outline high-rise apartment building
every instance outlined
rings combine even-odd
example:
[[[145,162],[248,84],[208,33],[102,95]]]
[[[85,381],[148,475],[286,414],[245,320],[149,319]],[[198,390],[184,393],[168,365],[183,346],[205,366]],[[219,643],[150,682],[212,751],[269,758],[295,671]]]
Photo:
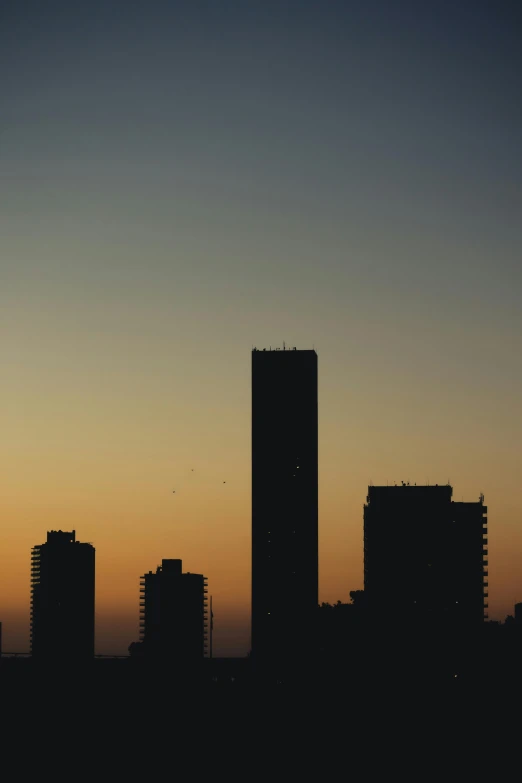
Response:
[[[252,653],[254,657],[287,657],[305,649],[312,634],[318,603],[318,386],[317,355],[314,350],[294,350],[253,350],[252,355]]]
[[[140,582],[140,634],[144,656],[151,658],[160,659],[165,662],[178,662],[183,664],[196,663],[205,657],[207,648],[207,578],[200,574],[182,573],[182,561],[178,559],[162,559],[162,566],[142,576]]]
[[[370,486],[364,511],[364,578],[365,600],[374,618],[400,623],[422,623],[429,626],[448,624],[463,628],[482,623],[485,615],[487,590],[487,511],[483,496],[476,503],[452,502],[452,487],[448,485],[418,486],[403,483],[398,486]]]
[[[94,653],[95,623],[95,549],[91,544],[78,542],[74,532],[48,531],[46,543],[33,547],[31,558],[31,653],[33,658],[64,662],[93,659]]]

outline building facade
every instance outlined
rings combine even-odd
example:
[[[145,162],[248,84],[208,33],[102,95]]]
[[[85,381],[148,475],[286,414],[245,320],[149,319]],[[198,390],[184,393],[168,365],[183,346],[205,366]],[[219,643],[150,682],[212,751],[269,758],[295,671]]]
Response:
[[[46,543],[33,547],[31,558],[31,654],[33,658],[57,661],[88,661],[94,657],[95,627],[95,549],[91,544],[78,542],[74,532],[48,531]]]
[[[176,661],[183,664],[196,663],[204,658],[207,652],[207,578],[200,574],[182,573],[182,561],[175,559],[164,559],[155,572],[151,571],[140,578],[140,639],[144,656],[172,663]]]
[[[403,483],[399,486],[370,486],[364,511],[364,580],[365,598],[374,621],[385,620],[400,624],[449,625],[463,628],[483,623],[487,606],[487,509],[482,495],[477,503],[452,502],[452,486],[413,486]]]
[[[314,350],[254,350],[252,354],[252,654],[255,658],[292,656],[307,646],[307,635],[311,635],[318,604],[318,370],[317,355]]]

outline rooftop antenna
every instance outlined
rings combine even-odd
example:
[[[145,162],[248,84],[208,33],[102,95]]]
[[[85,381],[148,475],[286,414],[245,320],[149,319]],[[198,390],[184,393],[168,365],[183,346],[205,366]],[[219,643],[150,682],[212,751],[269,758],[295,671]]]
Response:
[[[285,341],[283,341],[283,350],[286,350],[285,345]]]

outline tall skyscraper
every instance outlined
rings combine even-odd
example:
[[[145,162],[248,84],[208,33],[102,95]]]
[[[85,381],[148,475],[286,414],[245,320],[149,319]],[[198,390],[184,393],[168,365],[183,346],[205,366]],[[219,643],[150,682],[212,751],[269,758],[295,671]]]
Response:
[[[168,663],[192,664],[202,660],[206,656],[207,644],[207,578],[200,574],[182,573],[182,561],[177,559],[164,559],[155,572],[151,571],[141,577],[140,586],[141,641],[144,655]]]
[[[364,577],[365,599],[374,618],[400,623],[421,623],[426,626],[447,625],[464,628],[482,623],[485,615],[487,591],[487,510],[482,497],[475,503],[452,502],[452,486],[412,486],[404,483],[399,486],[370,486],[364,511]]]
[[[294,350],[253,350],[252,355],[252,653],[255,658],[284,658],[301,653],[309,646],[318,605],[318,392],[317,355],[314,350]]]
[[[48,531],[46,543],[33,547],[31,561],[31,652],[32,658],[66,662],[92,659],[94,655],[95,617],[95,549],[91,544],[77,542],[74,532]]]

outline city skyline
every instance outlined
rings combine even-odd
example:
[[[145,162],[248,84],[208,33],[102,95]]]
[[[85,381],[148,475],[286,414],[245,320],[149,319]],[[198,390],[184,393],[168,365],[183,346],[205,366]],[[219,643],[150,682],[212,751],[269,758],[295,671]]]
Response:
[[[310,657],[321,648],[321,633],[331,654],[338,655],[343,644],[329,648],[336,629],[360,645],[391,625],[398,630],[421,630],[462,639],[485,623],[500,626],[500,621],[488,618],[489,566],[487,512],[483,493],[477,502],[452,501],[453,487],[449,484],[423,485],[404,481],[384,486],[369,485],[363,517],[364,556],[364,590],[350,590],[350,602],[310,602],[313,593],[317,597],[316,543],[297,546],[288,537],[288,528],[301,523],[306,537],[310,533],[309,522],[316,519],[315,487],[301,493],[294,488],[288,495],[286,463],[296,436],[301,443],[303,473],[314,472],[317,369],[316,351],[307,351],[316,361],[304,360],[287,392],[304,389],[304,403],[290,423],[289,433],[276,436],[281,418],[268,437],[282,452],[282,459],[277,462],[272,478],[281,485],[260,503],[259,490],[253,497],[252,536],[257,588],[252,585],[251,613],[258,615],[256,633],[245,655],[230,657],[246,659],[252,656],[258,675],[276,663],[295,662],[295,642],[302,626],[310,628]],[[47,531],[47,542],[31,548],[31,651],[0,648],[5,656],[33,656],[40,662],[85,663],[90,657],[145,658],[174,670],[213,657],[214,612],[208,602],[208,578],[192,572],[182,573],[182,559],[163,559],[156,569],[140,576],[139,601],[139,640],[132,640],[126,652],[94,653],[96,614],[95,608],[94,545],[76,541],[76,531]],[[259,366],[253,374],[253,409],[254,431],[262,425],[269,411],[273,411],[282,367]],[[271,471],[263,463],[263,443],[253,437],[253,481],[270,478]],[[279,500],[284,506],[272,516],[274,549],[263,544],[265,507]],[[345,624],[328,626],[324,608],[355,609],[338,617]],[[521,624],[522,602],[514,603],[504,625]],[[267,551],[276,561],[275,579],[266,579]],[[295,590],[289,569],[290,562],[298,569],[303,590]],[[271,636],[263,616],[270,603],[275,610]],[[302,433],[294,428],[305,412],[312,415]],[[285,516],[291,495],[297,503],[290,521]],[[260,392],[269,390],[268,403],[259,406]],[[292,606],[293,619],[287,618],[287,606]],[[398,541],[403,551],[393,553]],[[313,617],[320,609],[324,619]]]
[[[4,649],[29,650],[30,549],[49,530],[73,530],[96,546],[97,648],[99,653],[126,653],[130,640],[138,638],[138,577],[164,558],[181,557],[186,570],[207,575],[214,602],[216,655],[247,654],[250,636],[250,350],[255,346],[315,348],[319,356],[319,601],[334,602],[363,587],[363,505],[369,483],[452,483],[456,501],[486,497],[489,510],[489,618],[502,620],[522,598],[521,456],[522,349],[520,183],[522,179],[519,22],[514,4],[477,2],[282,2],[190,3],[112,3],[45,5],[29,0],[0,11],[0,64],[4,77],[1,132],[0,305],[2,332],[0,546],[0,609]]]

